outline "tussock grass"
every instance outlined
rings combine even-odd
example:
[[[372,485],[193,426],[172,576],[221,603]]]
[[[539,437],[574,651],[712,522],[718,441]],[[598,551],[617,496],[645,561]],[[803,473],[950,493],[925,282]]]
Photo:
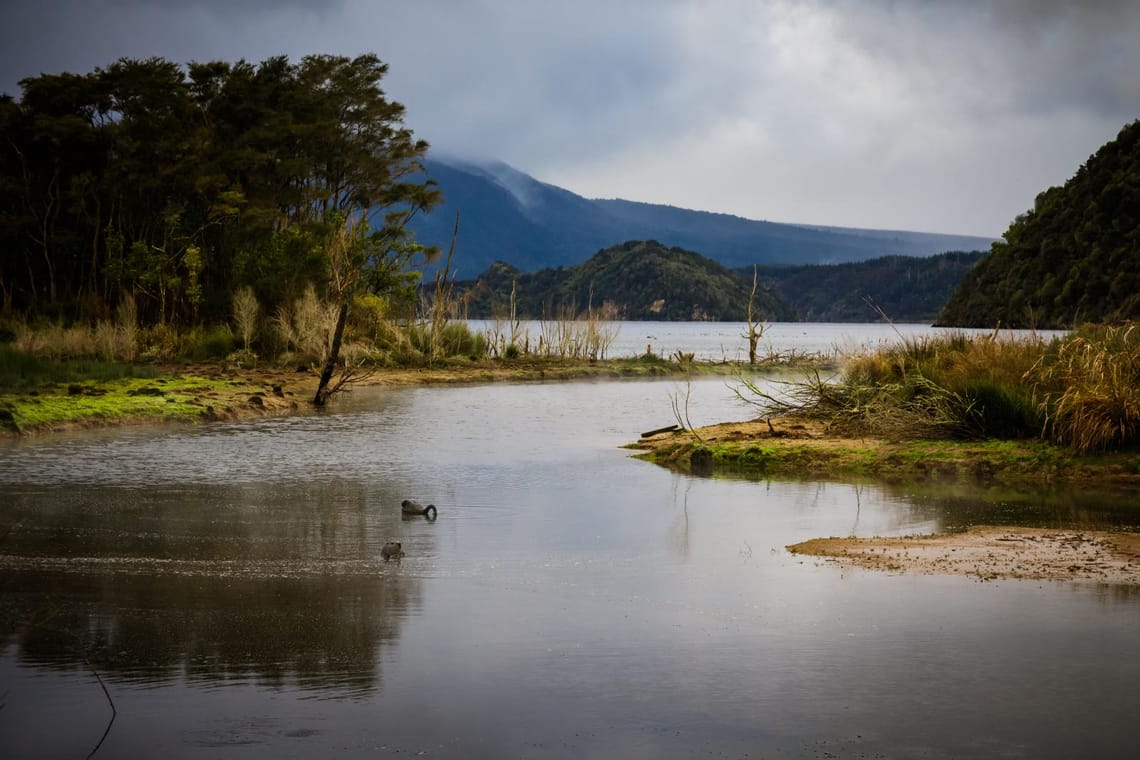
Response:
[[[1081,451],[1102,450],[1122,447],[1140,442],[1140,331],[1134,323],[1120,326],[1090,326],[1083,328],[1053,348],[1029,374],[1037,384],[1049,416],[1049,428],[1054,438]]]
[[[411,347],[427,358],[445,358],[457,356],[481,357],[487,354],[487,341],[483,334],[471,331],[465,322],[446,322],[439,324],[409,325],[407,334]]]
[[[1024,338],[996,332],[986,336],[969,336],[960,333],[912,338],[849,359],[838,378],[823,378],[817,371],[778,394],[766,392],[746,381],[737,393],[769,414],[802,414],[825,420],[835,431],[895,438],[1019,439],[1036,437],[1086,452],[1140,444],[1140,330],[1133,323],[1120,326],[1088,326],[1052,343],[1035,336]]]

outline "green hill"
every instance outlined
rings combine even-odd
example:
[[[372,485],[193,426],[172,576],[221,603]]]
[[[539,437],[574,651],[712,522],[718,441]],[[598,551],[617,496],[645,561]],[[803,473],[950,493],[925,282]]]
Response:
[[[687,320],[744,321],[751,289],[751,275],[746,278],[697,253],[678,248],[668,248],[655,241],[632,241],[599,251],[581,265],[523,273],[507,263],[496,262],[474,282],[457,282],[455,295],[466,300],[468,317],[479,318],[509,315],[511,290],[514,286],[516,313],[520,318],[550,318],[568,311],[578,313],[590,306],[612,305],[612,318],[631,320],[683,321]],[[763,288],[756,293],[755,306],[767,320],[780,321],[796,319],[793,308]]]
[[[1117,322],[1140,318],[1140,120],[1125,126],[1116,138],[1099,149],[1063,187],[1052,187],[1038,195],[1033,209],[1016,218],[1003,237],[965,277],[937,319],[939,325],[952,326],[1065,328],[1081,322]]]
[[[794,307],[801,320],[812,322],[865,322],[878,320],[877,312],[867,303],[868,299],[891,319],[897,322],[932,322],[965,275],[985,255],[979,251],[967,252],[950,252],[929,257],[887,256],[860,262],[833,265],[760,267],[761,280],[775,293]]]

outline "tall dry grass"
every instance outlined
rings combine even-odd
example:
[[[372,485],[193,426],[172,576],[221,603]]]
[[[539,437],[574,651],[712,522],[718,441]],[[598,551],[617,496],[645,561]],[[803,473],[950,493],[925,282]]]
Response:
[[[824,380],[817,372],[777,395],[746,383],[738,394],[772,414],[805,414],[826,420],[837,429],[893,437],[1042,438],[1083,452],[1123,447],[1140,443],[1140,331],[1134,323],[1117,326],[1089,326],[1053,342],[996,332],[986,336],[968,336],[959,333],[908,339],[849,359],[840,377]]]
[[[557,358],[598,360],[605,359],[620,329],[620,325],[617,321],[618,309],[614,304],[607,302],[598,308],[588,308],[586,312],[579,314],[571,307],[560,308],[554,319],[544,319],[540,321],[539,351],[545,355]]]
[[[1055,346],[1027,375],[1037,387],[1047,414],[1050,432],[1053,438],[1080,451],[1104,450],[1140,443],[1140,330],[1134,322],[1118,326],[1086,326]]]
[[[506,357],[508,350],[513,354],[512,358],[521,353],[529,353],[530,345],[530,338],[529,331],[523,325],[517,314],[517,305],[516,282],[512,282],[512,286],[509,298],[509,309],[507,314],[503,314],[496,310],[485,331],[485,337],[488,353],[502,357]]]
[[[1045,350],[1044,341],[998,333],[976,337],[958,333],[908,338],[848,358],[839,377],[825,378],[817,371],[778,394],[758,394],[746,385],[743,396],[774,414],[803,413],[822,418],[839,431],[899,438],[938,437],[963,438],[993,437],[1014,438],[1040,435],[1045,421],[1033,389],[1023,378]]]
[[[52,359],[97,359],[105,361],[134,361],[139,355],[140,334],[136,303],[132,296],[125,296],[117,307],[114,321],[101,320],[91,325],[78,324],[67,326],[57,324],[35,327],[24,324],[17,324],[14,330],[15,336],[14,345],[17,350],[29,356]]]
[[[291,350],[322,364],[329,354],[331,338],[337,321],[337,309],[334,305],[321,301],[311,284],[292,305],[284,305],[279,308],[274,316],[274,326],[285,344],[287,350]]]
[[[996,332],[986,336],[970,336],[960,333],[910,338],[849,359],[836,386],[822,391],[821,409],[829,409],[836,419],[870,432],[898,437],[925,436],[976,437],[1025,437],[1039,434],[1045,421],[1032,388],[1025,382],[1025,374],[1035,365],[1045,348],[1043,340]]]

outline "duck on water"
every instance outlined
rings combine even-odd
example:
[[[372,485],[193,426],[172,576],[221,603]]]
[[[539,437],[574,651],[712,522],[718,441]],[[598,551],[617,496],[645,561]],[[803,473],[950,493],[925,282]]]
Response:
[[[405,499],[401,504],[401,510],[403,515],[420,515],[425,516],[430,520],[434,520],[438,514],[436,508],[433,504],[424,505],[417,501]]]

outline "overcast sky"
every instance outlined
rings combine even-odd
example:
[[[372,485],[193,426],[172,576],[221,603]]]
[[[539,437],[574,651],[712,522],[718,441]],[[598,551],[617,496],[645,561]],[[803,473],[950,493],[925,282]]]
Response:
[[[0,0],[0,90],[18,96],[20,78],[44,72],[86,72],[122,57],[162,56],[172,61],[262,59],[274,55],[377,53],[390,67],[384,90],[408,108],[407,124],[442,153],[504,161],[538,178],[590,197],[620,197],[778,221],[999,236],[1045,187],[1065,182],[1094,151],[1140,114],[1140,7],[1138,0],[958,0],[561,0]]]

